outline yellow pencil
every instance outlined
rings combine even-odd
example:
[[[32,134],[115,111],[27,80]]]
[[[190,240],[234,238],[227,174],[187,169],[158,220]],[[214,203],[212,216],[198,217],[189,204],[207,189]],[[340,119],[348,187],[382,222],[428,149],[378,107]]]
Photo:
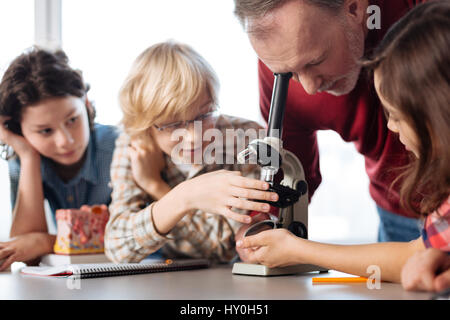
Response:
[[[354,283],[365,282],[369,279],[368,278],[362,277],[313,277],[312,280],[313,283]]]

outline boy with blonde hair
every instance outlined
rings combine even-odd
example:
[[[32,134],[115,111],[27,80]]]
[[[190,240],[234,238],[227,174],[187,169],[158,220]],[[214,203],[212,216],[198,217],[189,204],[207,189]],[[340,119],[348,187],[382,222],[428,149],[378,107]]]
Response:
[[[115,262],[137,262],[160,249],[165,257],[201,257],[220,262],[230,261],[236,255],[234,233],[243,223],[251,223],[251,218],[232,209],[268,212],[271,207],[266,203],[256,202],[247,199],[277,201],[278,195],[267,191],[269,184],[256,179],[259,173],[255,165],[238,165],[236,159],[237,147],[215,148],[211,155],[215,156],[232,151],[233,161],[206,164],[204,157],[212,143],[201,134],[211,130],[225,134],[227,130],[261,130],[259,124],[246,120],[217,114],[217,103],[218,81],[214,72],[207,62],[189,46],[170,41],[150,46],[136,59],[120,92],[120,102],[124,115],[123,121],[124,131],[117,140],[111,168],[111,175],[113,191],[109,222],[106,228],[105,241],[106,255]],[[216,135],[215,144],[222,146],[222,142]],[[200,153],[202,161],[196,161]]]

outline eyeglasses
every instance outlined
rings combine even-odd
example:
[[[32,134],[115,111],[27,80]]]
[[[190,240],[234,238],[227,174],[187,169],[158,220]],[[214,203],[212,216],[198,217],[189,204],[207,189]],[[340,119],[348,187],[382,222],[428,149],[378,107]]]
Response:
[[[197,121],[198,121],[202,122],[202,126],[203,125],[209,124],[216,119],[219,113],[217,110],[217,106],[214,106],[214,110],[208,112],[200,115],[196,117],[196,118],[192,120],[180,121],[160,126],[154,125],[155,128],[160,132],[172,132],[176,130],[177,129],[183,129],[187,128],[192,124]]]

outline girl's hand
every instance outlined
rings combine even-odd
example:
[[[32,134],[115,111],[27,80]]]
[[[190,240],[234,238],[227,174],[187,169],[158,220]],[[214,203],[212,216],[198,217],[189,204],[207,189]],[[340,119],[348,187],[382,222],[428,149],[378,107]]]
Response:
[[[14,133],[6,127],[5,121],[9,121],[10,117],[0,116],[0,141],[8,145],[13,148],[15,152],[22,160],[27,157],[38,157],[39,153],[35,150],[23,136]]]
[[[236,245],[239,250],[247,249],[245,262],[252,263],[259,263],[271,268],[276,267],[282,267],[297,264],[302,262],[295,258],[306,240],[297,237],[291,233],[286,229],[275,229],[262,232],[255,235],[249,236],[237,241]]]
[[[430,248],[417,253],[410,258],[403,267],[401,274],[401,279],[404,289],[409,290],[436,291],[440,291],[450,287],[450,257],[447,253],[437,249]]]
[[[192,210],[199,209],[203,211],[222,215],[226,217],[242,223],[251,223],[251,217],[232,211],[231,208],[263,212],[269,212],[270,208],[270,204],[251,201],[246,199],[273,201],[277,201],[278,197],[277,193],[264,191],[269,188],[269,183],[254,179],[243,177],[241,172],[237,171],[231,171],[221,170],[204,174],[193,179],[187,180],[176,187],[184,189],[179,193],[187,198],[185,201],[188,210]]]
[[[128,148],[131,161],[131,166],[133,177],[137,184],[143,189],[150,194],[158,187],[165,183],[161,177],[161,173],[166,164],[163,155],[162,151],[151,136],[148,141],[145,142],[141,140],[133,140]]]
[[[32,260],[44,255],[45,254],[53,252],[53,245],[55,237],[46,233],[36,232],[29,233],[18,236],[12,240],[7,242],[0,242],[0,260],[5,260],[0,267],[0,272],[6,269],[14,262],[24,262]]]
[[[262,221],[266,220],[270,220],[270,218],[269,214],[265,213],[260,213],[252,218],[252,220],[251,224],[246,225],[242,225],[236,233],[235,237],[235,241],[238,242],[238,241],[243,239],[244,237],[245,232],[256,223]],[[249,262],[250,264],[249,254],[252,250],[253,249],[236,248],[236,250],[239,255],[240,259],[244,262]]]

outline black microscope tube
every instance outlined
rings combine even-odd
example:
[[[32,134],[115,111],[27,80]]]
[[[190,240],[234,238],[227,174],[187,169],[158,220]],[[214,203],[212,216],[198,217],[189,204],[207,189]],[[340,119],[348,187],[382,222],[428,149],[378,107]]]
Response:
[[[292,77],[292,73],[275,73],[274,76],[275,76],[272,96],[269,116],[267,137],[273,137],[280,138],[281,140],[283,122],[289,83],[290,78]]]

